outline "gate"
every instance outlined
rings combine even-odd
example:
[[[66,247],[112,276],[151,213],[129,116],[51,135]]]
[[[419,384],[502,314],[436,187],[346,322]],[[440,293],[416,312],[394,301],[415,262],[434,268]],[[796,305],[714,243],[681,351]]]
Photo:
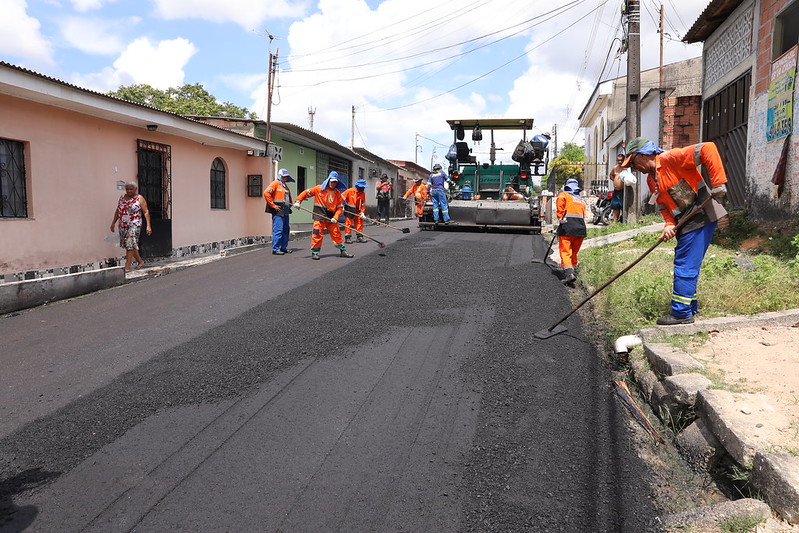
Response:
[[[138,140],[137,152],[138,160],[138,172],[139,192],[147,202],[151,221],[152,235],[147,237],[145,228],[141,229],[140,252],[143,258],[164,257],[170,256],[172,252],[171,195],[171,146],[143,140]]]
[[[713,141],[717,146],[728,178],[727,189],[727,198],[733,208],[744,208],[746,203],[746,168],[749,98],[751,87],[751,70],[731,83],[715,95],[704,102],[703,119],[703,141]]]

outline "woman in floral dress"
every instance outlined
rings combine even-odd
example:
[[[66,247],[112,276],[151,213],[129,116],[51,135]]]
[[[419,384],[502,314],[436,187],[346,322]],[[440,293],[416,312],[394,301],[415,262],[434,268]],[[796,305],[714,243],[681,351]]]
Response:
[[[134,258],[137,262],[137,268],[141,268],[144,262],[140,255],[138,243],[143,219],[146,223],[146,235],[152,235],[149,212],[146,201],[142,195],[138,194],[138,186],[134,183],[130,182],[125,185],[126,193],[119,198],[118,205],[111,226],[111,232],[114,232],[117,221],[119,221],[119,229],[120,246],[126,250],[125,272],[129,272]]]

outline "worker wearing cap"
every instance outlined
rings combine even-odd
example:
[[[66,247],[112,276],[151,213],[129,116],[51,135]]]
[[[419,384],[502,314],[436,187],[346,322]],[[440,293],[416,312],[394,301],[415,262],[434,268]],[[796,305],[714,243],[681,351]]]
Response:
[[[335,245],[340,251],[340,257],[353,258],[352,254],[347,253],[343,238],[339,226],[339,220],[343,212],[343,206],[344,202],[340,190],[345,188],[344,184],[338,181],[338,172],[331,171],[327,179],[321,184],[301,192],[293,206],[299,208],[302,201],[309,197],[314,197],[314,221],[312,230],[311,249],[311,258],[318,261],[325,230],[329,233]]]
[[[657,206],[666,224],[660,238],[665,241],[677,236],[677,244],[675,248],[673,289],[670,314],[658,319],[657,325],[687,324],[695,322],[693,316],[698,313],[696,293],[701,264],[719,220],[727,214],[721,204],[726,194],[726,174],[716,145],[711,141],[665,151],[646,138],[638,137],[628,143],[622,165],[647,174],[647,184],[651,195],[649,203]],[[711,198],[702,211],[692,216],[677,232],[676,227],[682,218],[709,197]],[[700,165],[706,169],[710,180],[709,188],[699,170]]]
[[[559,221],[559,225],[557,230],[561,263],[564,273],[563,283],[569,286],[573,286],[576,279],[575,269],[579,263],[578,254],[586,234],[586,225],[585,221],[586,203],[579,194],[581,190],[579,183],[576,179],[568,179],[556,200],[556,214]]]
[[[290,233],[289,216],[291,212],[290,206],[292,202],[291,192],[287,183],[294,181],[287,169],[281,168],[278,172],[276,179],[264,190],[263,195],[266,202],[266,212],[272,213],[272,255],[283,255],[292,251],[288,247]]]
[[[427,185],[427,194],[432,198],[433,208],[432,214],[433,214],[434,223],[438,223],[439,219],[439,213],[444,224],[449,224],[450,220],[446,195],[445,186],[449,181],[448,177],[439,163],[433,166],[433,173],[430,174]]]
[[[360,179],[356,181],[355,186],[345,190],[342,195],[344,202],[345,226],[345,243],[352,243],[351,236],[353,226],[357,232],[356,241],[360,243],[366,242],[362,235],[366,199],[365,194],[365,189],[368,185],[365,179]]]
[[[472,200],[473,190],[469,181],[466,181],[461,189],[461,198],[464,200]]]
[[[417,176],[415,179],[414,183],[402,198],[408,199],[412,195],[415,201],[417,217],[420,218],[423,216],[423,210],[424,204],[427,199],[427,187],[422,178]]]

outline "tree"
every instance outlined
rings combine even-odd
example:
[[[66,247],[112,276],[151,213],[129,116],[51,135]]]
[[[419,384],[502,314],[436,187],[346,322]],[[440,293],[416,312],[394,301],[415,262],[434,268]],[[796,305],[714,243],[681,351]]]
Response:
[[[115,91],[109,91],[108,95],[183,115],[189,115],[256,119],[257,115],[246,108],[239,107],[229,102],[221,103],[200,84],[185,84],[180,87],[163,90],[157,89],[147,84],[135,84],[128,86],[122,86]]]
[[[554,171],[557,189],[560,189],[568,179],[576,179],[581,182],[583,175],[583,164],[579,164],[585,160],[584,148],[574,143],[566,142],[558,157],[552,160],[549,165],[550,171]]]

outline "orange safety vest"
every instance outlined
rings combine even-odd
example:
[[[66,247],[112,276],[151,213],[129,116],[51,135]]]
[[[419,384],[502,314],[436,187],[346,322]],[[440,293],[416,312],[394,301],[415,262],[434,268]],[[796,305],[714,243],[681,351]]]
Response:
[[[274,214],[281,210],[286,204],[292,204],[291,192],[287,185],[276,179],[263,191],[263,196],[267,204],[267,207],[266,211]]]
[[[358,191],[356,187],[351,187],[343,192],[342,196],[344,203],[345,217],[354,218],[355,216],[365,212],[365,192],[361,191]]]
[[[336,189],[327,188],[323,190],[320,184],[309,189],[304,190],[297,198],[300,203],[310,196],[314,197],[314,207],[313,212],[327,219],[339,219],[343,211],[343,199],[341,193]]]
[[[558,195],[556,202],[556,214],[559,220],[558,235],[571,236],[586,236],[586,228],[585,219],[586,205],[583,199],[567,192],[561,191]]]
[[[422,201],[426,199],[427,195],[427,189],[426,185],[422,182],[416,182],[411,187],[405,194],[403,197],[407,198],[412,195],[415,197],[416,201]]]
[[[712,142],[705,142],[681,148],[676,148],[656,155],[655,161],[656,169],[655,173],[647,175],[647,184],[651,193],[657,195],[655,201],[666,223],[676,225],[676,219],[683,211],[675,201],[670,190],[683,179],[695,193],[706,184],[698,168],[701,164],[707,169],[712,188],[727,183],[726,174],[716,145]]]

